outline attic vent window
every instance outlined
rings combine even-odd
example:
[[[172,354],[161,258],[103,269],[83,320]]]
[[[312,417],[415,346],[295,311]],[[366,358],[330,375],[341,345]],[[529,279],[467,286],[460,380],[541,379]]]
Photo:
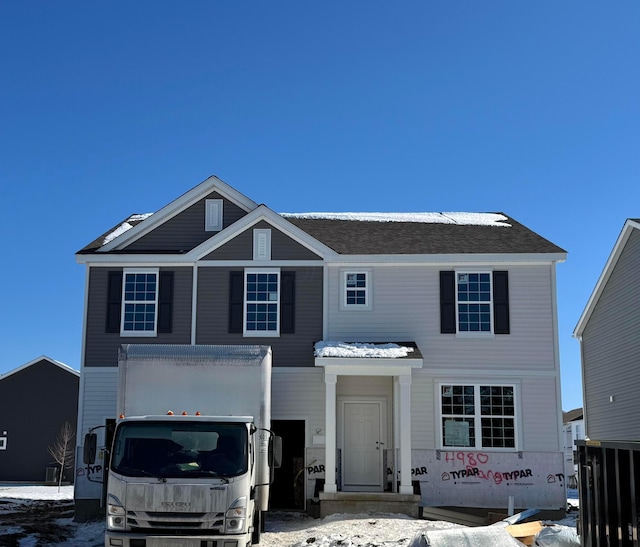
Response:
[[[223,226],[223,199],[207,199],[206,202],[205,227],[205,231],[221,231]]]
[[[271,229],[256,229],[252,232],[254,236],[253,241],[253,260],[271,260]]]

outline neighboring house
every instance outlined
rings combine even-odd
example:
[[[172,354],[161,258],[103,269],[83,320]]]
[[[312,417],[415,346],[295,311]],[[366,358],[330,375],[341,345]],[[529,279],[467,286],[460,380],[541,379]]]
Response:
[[[62,426],[68,421],[75,429],[77,418],[78,394],[80,373],[64,364],[45,356],[42,356],[0,376],[0,482],[56,483],[60,468],[48,450],[55,442]],[[74,482],[74,466],[64,471],[63,478],[64,482]],[[77,442],[73,439],[73,446]]]
[[[567,485],[572,488],[577,488],[577,472],[578,474],[576,448],[575,441],[585,439],[584,426],[583,409],[579,408],[567,412],[563,412],[563,424],[565,463],[565,473]]]
[[[586,438],[596,441],[628,440],[640,441],[640,408],[638,404],[640,352],[640,251],[640,219],[628,219],[621,232],[574,331],[574,336],[580,341]]]
[[[205,344],[267,344],[273,348],[273,429],[284,438],[285,460],[272,490],[272,508],[302,508],[318,498],[323,512],[345,509],[345,498],[359,493],[366,499],[409,500],[424,506],[468,506],[506,510],[510,497],[515,506],[565,511],[565,494],[556,303],[556,264],[565,260],[567,252],[505,215],[489,213],[353,214],[279,214],[253,201],[213,176],[152,215],[134,215],[78,252],[76,258],[87,270],[79,428],[83,434],[95,427],[104,444],[116,412],[117,348],[124,343]],[[89,468],[78,466],[75,494],[77,513],[98,510],[102,461]]]
[[[636,545],[640,536],[640,525],[638,517],[638,478],[640,474],[640,408],[638,404],[640,351],[640,223],[640,218],[627,219],[574,331],[574,335],[580,342],[586,440],[576,442],[579,472],[579,501],[581,512],[581,544],[596,547],[618,543]]]

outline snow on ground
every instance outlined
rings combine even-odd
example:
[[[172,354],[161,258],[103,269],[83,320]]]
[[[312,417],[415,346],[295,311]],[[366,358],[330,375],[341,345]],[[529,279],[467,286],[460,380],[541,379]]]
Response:
[[[396,514],[334,515],[321,519],[315,519],[299,513],[273,512],[268,515],[264,532],[260,543],[261,547],[393,547],[397,546],[408,547],[419,533],[437,530],[452,529],[460,526],[449,522],[420,520]],[[64,486],[59,490],[54,486],[0,486],[0,545],[4,545],[3,536],[16,533],[16,528],[3,524],[3,516],[19,508],[28,510],[28,505],[47,500],[69,501],[73,499],[73,486]],[[75,523],[72,518],[62,518],[54,521],[68,532],[64,542],[45,544],[49,547],[97,547],[103,545],[104,522]],[[576,512],[572,510],[563,521],[547,524],[575,531]],[[34,536],[27,536],[19,541],[16,547],[36,547],[43,544]],[[568,507],[578,509],[577,491],[571,489],[568,493]]]

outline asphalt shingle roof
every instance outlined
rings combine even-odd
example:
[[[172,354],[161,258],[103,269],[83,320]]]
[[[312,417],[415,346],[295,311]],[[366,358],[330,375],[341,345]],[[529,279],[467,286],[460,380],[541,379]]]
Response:
[[[290,217],[288,221],[340,254],[456,254],[479,253],[564,253],[564,250],[511,218],[504,221],[511,226],[493,226],[406,222],[384,222],[353,220],[337,220]]]
[[[389,222],[358,220],[349,220],[287,216],[286,220],[338,253],[352,255],[458,254],[515,253],[564,253],[567,252],[508,216],[505,221],[510,226],[467,225],[440,223],[414,222]],[[119,226],[118,225],[96,239],[79,251],[80,254],[92,253],[104,245],[105,237]],[[135,216],[125,221],[134,226],[140,222]]]

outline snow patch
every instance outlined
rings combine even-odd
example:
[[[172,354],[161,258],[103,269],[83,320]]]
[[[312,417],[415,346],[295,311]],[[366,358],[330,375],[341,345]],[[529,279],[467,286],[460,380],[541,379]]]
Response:
[[[350,212],[335,213],[327,212],[309,212],[307,213],[280,213],[285,218],[337,220],[379,222],[406,222],[436,224],[448,224],[465,225],[510,227],[511,225],[505,222],[508,218],[502,214],[490,213],[450,212],[421,212],[412,213]]]
[[[130,222],[139,222],[144,220],[154,213],[148,213],[146,214],[138,214],[132,215],[124,222],[108,234],[107,234],[103,240],[102,245],[106,245],[111,241],[134,227]]]
[[[399,345],[392,343],[381,344],[363,343],[348,343],[336,341],[320,341],[315,344],[315,349],[314,353],[315,357],[359,358],[384,358],[388,359],[405,357],[410,353],[414,351],[414,348]]]

